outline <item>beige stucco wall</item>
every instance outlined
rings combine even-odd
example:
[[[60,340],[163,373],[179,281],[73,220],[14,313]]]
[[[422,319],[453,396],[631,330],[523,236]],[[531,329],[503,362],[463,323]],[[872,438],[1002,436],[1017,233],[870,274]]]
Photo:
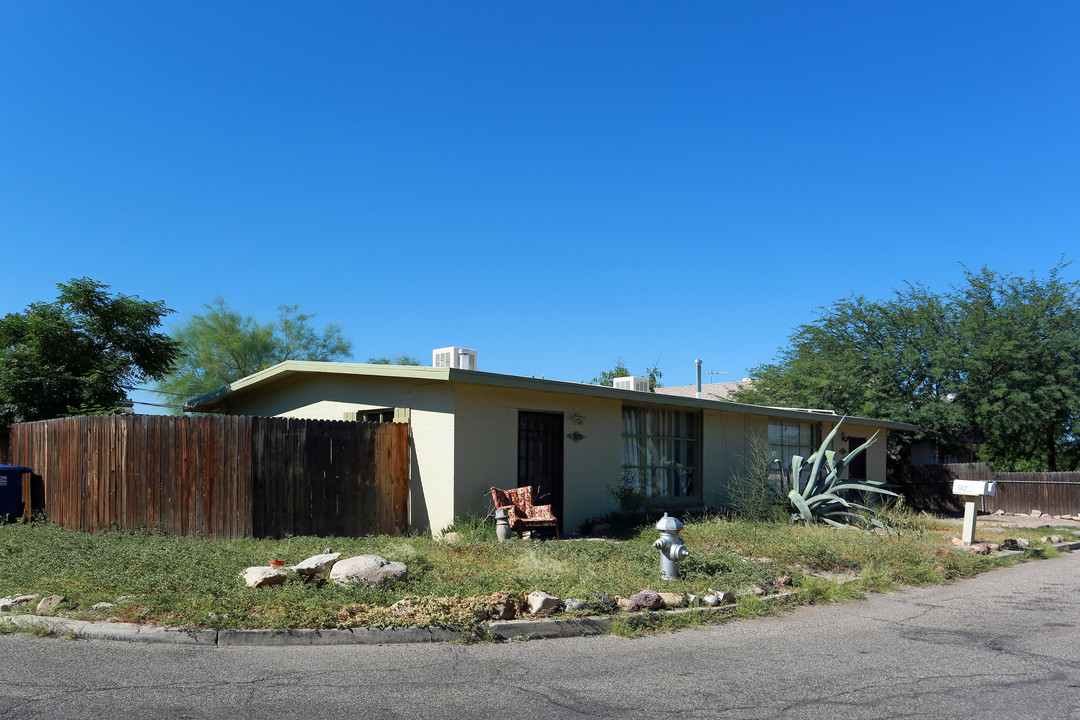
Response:
[[[607,489],[619,481],[621,466],[621,400],[459,384],[455,389],[457,482],[456,513],[487,507],[490,487],[508,488],[517,485],[518,465],[518,413],[523,410],[563,414],[564,488],[561,524],[565,532],[572,532],[587,518],[605,513],[616,506]],[[575,442],[564,436],[576,431],[584,435],[583,441]],[[572,419],[576,413],[586,419],[580,426]]]
[[[704,500],[707,507],[727,506],[731,499],[728,490],[732,474],[741,473],[750,455],[748,439],[754,432],[767,439],[768,418],[729,412],[704,411],[702,433],[702,459]]]

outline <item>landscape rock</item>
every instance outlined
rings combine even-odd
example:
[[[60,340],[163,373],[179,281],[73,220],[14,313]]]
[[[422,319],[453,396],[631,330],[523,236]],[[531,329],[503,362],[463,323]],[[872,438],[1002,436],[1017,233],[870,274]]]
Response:
[[[441,535],[438,539],[439,542],[447,544],[453,544],[457,543],[461,541],[461,535],[456,532],[446,532]]]
[[[1040,518],[1042,515],[1042,511],[1038,509],[1034,509],[1030,511],[1030,516],[1036,518]]]
[[[560,599],[543,591],[537,590],[530,593],[526,598],[526,611],[530,614],[534,615],[539,613],[550,612],[560,607]]]
[[[562,606],[565,611],[581,611],[589,609],[589,603],[582,599],[576,598],[569,598],[562,601]]]
[[[990,554],[990,549],[987,543],[974,543],[967,549],[973,554]]]
[[[1030,548],[1030,540],[1026,538],[1018,538],[1016,541],[1019,548],[1026,549]]]
[[[97,611],[109,609],[114,607],[114,603],[108,602],[100,602],[91,606],[91,610],[97,610]]]
[[[660,592],[659,595],[662,601],[664,607],[673,608],[678,608],[685,607],[688,603],[687,596],[681,593],[667,592]]]
[[[505,592],[501,592],[488,597],[487,600],[491,607],[489,614],[490,619],[495,620],[512,620],[516,618],[518,604],[516,600],[510,593]]]
[[[643,609],[658,609],[663,606],[664,602],[659,593],[649,589],[644,589],[628,599]]]
[[[40,596],[37,594],[32,594],[0,599],[0,611],[5,612],[9,612],[24,608]]]
[[[762,596],[766,594],[766,588],[761,585],[757,584],[752,584],[749,589],[751,594],[755,596]]]
[[[686,595],[687,605],[691,607],[698,607],[701,603],[701,598],[695,594],[691,594]]]
[[[329,571],[340,557],[342,553],[323,553],[308,558],[296,565],[289,568],[302,577],[311,577]]]
[[[334,563],[330,572],[330,578],[336,585],[345,585],[356,584],[370,587],[407,581],[408,577],[408,567],[402,562],[392,562],[378,555],[359,555]]]
[[[950,539],[953,545],[960,546],[964,546],[965,544],[963,540],[959,537],[951,536]]]
[[[779,589],[793,585],[793,580],[790,576],[786,575],[781,575],[776,578],[773,583],[776,588]]]
[[[713,594],[706,594],[702,599],[703,604],[709,607],[714,607],[720,604],[720,602],[717,596]]]
[[[641,608],[633,600],[616,595],[614,598],[616,604],[619,610],[625,612],[638,612]]]
[[[1021,549],[1016,539],[1011,538],[1007,538],[1002,541],[1001,548],[1004,550],[1015,551]]]
[[[40,615],[46,615],[55,612],[63,603],[67,602],[67,598],[61,595],[51,595],[41,599],[36,608],[36,613]]]
[[[735,597],[733,593],[729,591],[719,591],[715,593],[715,597],[717,598],[718,604],[730,604],[735,602]]]
[[[283,584],[287,578],[287,574],[283,568],[264,566],[248,567],[241,575],[248,587],[257,588]]]
[[[1004,509],[999,508],[995,513],[995,514],[1000,516],[1005,515],[1005,513]]]

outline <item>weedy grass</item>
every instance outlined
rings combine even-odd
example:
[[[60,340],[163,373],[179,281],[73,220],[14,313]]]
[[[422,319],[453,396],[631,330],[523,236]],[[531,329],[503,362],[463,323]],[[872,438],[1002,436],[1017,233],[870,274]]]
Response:
[[[839,602],[906,585],[926,585],[966,576],[1016,561],[943,550],[956,527],[927,518],[904,518],[916,531],[886,536],[854,530],[705,516],[689,519],[681,534],[691,551],[676,581],[661,583],[653,518],[623,534],[625,541],[496,542],[492,522],[479,517],[464,518],[450,528],[460,535],[456,543],[442,543],[420,535],[211,540],[154,533],[112,530],[92,535],[43,522],[0,525],[0,595],[59,594],[69,599],[63,614],[80,619],[105,619],[187,627],[230,628],[325,628],[433,625],[476,630],[488,595],[506,591],[520,598],[538,588],[562,598],[587,598],[601,592],[628,597],[644,588],[705,595],[711,589],[741,592],[734,613],[743,618],[776,612],[775,603],[763,602],[752,593],[753,585],[773,595],[788,577],[797,593],[788,602]],[[324,581],[307,583],[293,577],[278,587],[248,589],[238,575],[244,568],[278,559],[294,564],[329,547],[343,556],[375,554],[409,565],[409,580],[391,588],[340,587]],[[703,621],[709,613],[662,614],[616,618],[619,632],[631,635]],[[107,601],[114,606],[97,612],[90,606]]]

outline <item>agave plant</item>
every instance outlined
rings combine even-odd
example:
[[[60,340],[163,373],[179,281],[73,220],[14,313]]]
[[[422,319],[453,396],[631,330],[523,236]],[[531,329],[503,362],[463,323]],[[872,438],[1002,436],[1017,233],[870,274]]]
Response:
[[[824,440],[818,450],[807,458],[793,456],[791,466],[791,476],[793,487],[787,495],[795,511],[792,515],[793,520],[801,519],[809,525],[819,520],[837,527],[847,527],[852,520],[859,522],[868,520],[877,527],[887,529],[874,515],[873,509],[845,497],[848,492],[872,493],[897,497],[896,493],[886,489],[890,485],[878,480],[840,480],[842,473],[853,459],[876,441],[878,433],[841,459],[837,459],[835,451],[828,449],[843,421],[843,417]]]

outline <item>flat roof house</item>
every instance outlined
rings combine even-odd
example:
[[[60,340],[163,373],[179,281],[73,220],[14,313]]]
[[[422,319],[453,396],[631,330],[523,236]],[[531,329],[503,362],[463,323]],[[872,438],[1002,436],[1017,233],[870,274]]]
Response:
[[[458,514],[489,508],[489,488],[533,485],[538,503],[551,503],[565,533],[574,531],[583,521],[617,508],[609,491],[626,472],[642,480],[650,505],[673,513],[725,503],[729,477],[742,470],[752,434],[767,439],[774,456],[788,460],[794,454],[809,455],[840,417],[831,413],[775,408],[454,368],[286,361],[187,403],[188,411],[341,420],[408,420],[412,440],[411,525],[440,533]],[[879,440],[851,468],[852,475],[885,480],[887,430],[916,430],[909,424],[848,417],[832,448],[842,452],[853,448],[880,429]]]

